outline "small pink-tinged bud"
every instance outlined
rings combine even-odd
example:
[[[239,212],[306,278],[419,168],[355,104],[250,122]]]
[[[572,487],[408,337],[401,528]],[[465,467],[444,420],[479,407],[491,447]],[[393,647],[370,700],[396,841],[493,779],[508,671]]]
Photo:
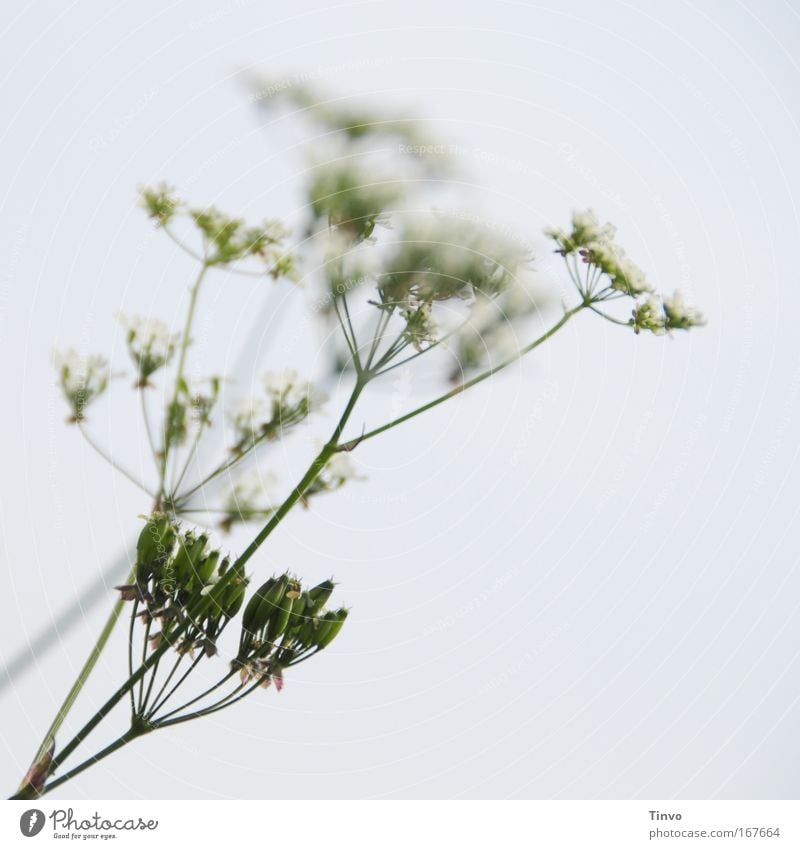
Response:
[[[39,797],[44,787],[46,781],[50,774],[55,748],[55,739],[51,739],[49,746],[44,752],[31,766],[25,776],[18,791],[31,798]]]

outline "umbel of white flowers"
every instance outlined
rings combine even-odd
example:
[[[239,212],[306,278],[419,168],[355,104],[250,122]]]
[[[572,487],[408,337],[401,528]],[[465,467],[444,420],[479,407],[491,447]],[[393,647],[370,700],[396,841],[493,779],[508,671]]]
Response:
[[[622,247],[615,243],[616,228],[610,223],[601,224],[595,212],[590,209],[573,213],[571,231],[548,227],[544,233],[557,244],[557,252],[567,260],[579,255],[583,263],[596,270],[595,278],[589,278],[586,288],[579,284],[578,288],[582,296],[591,297],[595,294],[597,278],[603,275],[610,281],[610,289],[617,293],[635,298],[648,296],[634,306],[629,324],[637,334],[644,330],[659,335],[678,329],[685,330],[705,324],[705,319],[701,313],[685,304],[682,296],[677,290],[670,299],[653,294],[653,287],[647,280],[643,271],[631,261]],[[574,280],[577,274],[568,264]]]

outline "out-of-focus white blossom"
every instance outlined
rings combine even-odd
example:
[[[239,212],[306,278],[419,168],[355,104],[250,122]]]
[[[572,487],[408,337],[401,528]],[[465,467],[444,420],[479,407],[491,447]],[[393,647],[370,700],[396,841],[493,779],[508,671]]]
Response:
[[[179,334],[171,334],[166,324],[159,319],[120,315],[119,319],[126,331],[126,341],[129,352],[138,372],[137,387],[145,387],[150,385],[149,380],[150,376],[170,362],[179,340]]]
[[[440,301],[456,298],[469,299],[478,292],[491,297],[505,290],[518,272],[530,259],[527,249],[509,238],[475,222],[450,215],[415,213],[406,223],[388,256],[378,282],[382,303],[414,306],[418,303]]]
[[[635,305],[630,323],[636,333],[643,331],[648,331],[658,335],[662,335],[671,330],[680,329],[687,330],[693,327],[703,325],[706,321],[700,312],[686,305],[681,294],[676,291],[671,298],[661,299],[655,295]]]
[[[609,278],[611,282],[611,288],[634,297],[654,290],[647,280],[643,271],[634,264],[619,245],[609,242],[600,242],[583,250],[582,255],[585,261],[601,269]]]
[[[697,310],[686,305],[680,292],[675,291],[672,297],[664,299],[664,311],[666,319],[666,325],[667,329],[689,329],[696,326],[703,326],[706,322],[705,317]]]
[[[228,417],[237,435],[233,449],[237,453],[247,450],[262,439],[275,440],[308,417],[310,413],[320,408],[325,400],[325,396],[317,391],[309,381],[302,380],[293,369],[266,373],[262,380],[266,397],[240,400],[233,408]]]
[[[80,422],[85,418],[84,409],[106,390],[110,377],[110,370],[107,361],[99,355],[82,356],[72,348],[65,352],[53,354],[53,361],[59,376],[59,383],[71,410],[70,422]]]
[[[601,224],[594,210],[588,209],[581,211],[574,211],[572,217],[572,228],[569,232],[559,228],[550,227],[545,229],[544,233],[558,244],[561,252],[565,254],[573,253],[581,248],[594,246],[612,241],[617,229],[610,223]]]

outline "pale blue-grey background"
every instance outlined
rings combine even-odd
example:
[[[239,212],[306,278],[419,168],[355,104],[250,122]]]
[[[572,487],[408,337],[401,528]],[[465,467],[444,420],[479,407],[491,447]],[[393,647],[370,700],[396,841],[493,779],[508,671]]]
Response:
[[[147,503],[126,481],[110,473],[67,426],[48,358],[51,348],[74,345],[124,358],[116,311],[153,313],[177,322],[192,267],[134,208],[137,183],[167,178],[198,203],[215,202],[232,211],[297,219],[303,136],[284,122],[264,127],[235,77],[241,68],[259,67],[430,118],[444,139],[459,145],[475,210],[517,228],[548,262],[541,226],[563,223],[574,206],[592,206],[619,226],[620,239],[661,289],[685,289],[710,317],[707,329],[671,339],[643,338],[583,316],[538,355],[467,397],[362,448],[353,456],[366,480],[291,516],[256,563],[258,576],[289,567],[313,581],[334,572],[353,615],[329,653],[291,673],[284,693],[261,692],[235,710],[140,741],[59,791],[63,797],[796,797],[800,783],[798,499],[798,214],[798,10],[787,2],[482,2],[252,2],[5,3],[0,18],[0,85],[3,93],[0,306],[3,381],[0,646],[7,659],[127,544]],[[0,778],[12,791],[106,614],[104,603],[4,693],[0,702]],[[192,357],[198,371],[232,364],[269,288],[221,275],[209,288]],[[91,417],[96,434],[120,459],[150,475],[128,378]],[[434,390],[430,377],[416,373],[367,398],[354,423],[376,424]],[[308,360],[320,337],[292,311],[281,336],[269,320],[259,338],[280,361]],[[64,731],[74,730],[125,672],[121,629]],[[273,465],[283,476],[296,457],[280,454]],[[302,435],[298,454],[313,451],[311,431]],[[286,285],[273,302],[298,296]]]

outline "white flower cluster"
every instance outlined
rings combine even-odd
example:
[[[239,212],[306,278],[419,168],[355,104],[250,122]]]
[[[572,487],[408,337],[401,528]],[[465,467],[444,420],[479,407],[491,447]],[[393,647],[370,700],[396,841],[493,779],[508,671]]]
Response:
[[[179,336],[178,334],[171,334],[166,324],[158,319],[120,315],[119,319],[126,331],[127,346],[131,357],[138,370],[137,387],[146,387],[150,385],[149,380],[150,376],[167,364],[174,354]]]
[[[262,378],[262,383],[268,396],[274,404],[278,405],[283,409],[295,409],[307,403],[310,411],[311,406],[318,407],[325,399],[318,395],[311,383],[300,378],[296,370],[292,369],[285,369],[280,371],[273,371],[265,373]]]
[[[72,412],[70,422],[80,422],[85,418],[84,411],[87,406],[106,390],[110,377],[110,371],[107,361],[99,355],[81,356],[73,348],[63,353],[54,353],[53,358],[59,377],[59,383]]]
[[[575,211],[572,217],[572,230],[568,232],[562,229],[554,228],[545,229],[545,235],[554,240],[558,246],[558,252],[565,256],[578,252],[586,263],[593,265],[607,275],[611,282],[611,288],[634,297],[654,290],[643,272],[632,262],[623,249],[613,241],[616,233],[615,227],[609,223],[601,224],[595,212],[591,210]]]
[[[581,248],[593,246],[597,244],[612,242],[616,233],[616,229],[611,223],[601,224],[596,214],[592,209],[578,211],[574,211],[572,218],[572,230],[568,232],[560,228],[546,228],[544,234],[559,244],[561,252],[565,254],[573,253]]]
[[[417,213],[407,221],[379,277],[378,284],[383,303],[410,306],[455,298],[470,299],[478,292],[491,297],[497,295],[508,287],[519,270],[529,259],[528,251],[510,239],[475,222],[444,214],[421,215]]]
[[[283,436],[288,429],[300,423],[324,403],[326,397],[316,391],[312,384],[300,378],[295,370],[287,369],[280,372],[272,372],[265,374],[262,381],[266,392],[266,398],[246,399],[239,402],[229,414],[229,420],[236,434],[234,452],[239,453],[247,450],[262,439],[275,440]]]

